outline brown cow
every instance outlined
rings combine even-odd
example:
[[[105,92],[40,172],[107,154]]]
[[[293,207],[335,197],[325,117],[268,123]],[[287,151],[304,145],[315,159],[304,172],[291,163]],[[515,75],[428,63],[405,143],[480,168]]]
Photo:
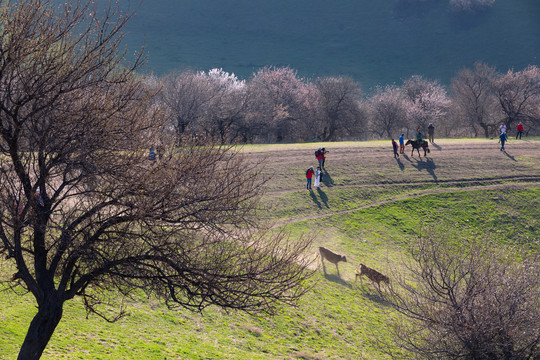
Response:
[[[364,275],[373,282],[377,283],[377,285],[380,289],[380,282],[383,282],[389,284],[389,278],[375,270],[370,268],[363,264],[360,264],[360,268],[355,271],[356,272],[355,281],[359,276],[362,281],[361,276]]]
[[[338,262],[342,261],[343,262],[347,262],[346,256],[343,256],[335,253],[323,247],[319,247],[319,250],[323,267],[324,272],[326,273],[324,262],[324,258],[325,259],[330,262],[335,264],[338,274],[339,274]]]

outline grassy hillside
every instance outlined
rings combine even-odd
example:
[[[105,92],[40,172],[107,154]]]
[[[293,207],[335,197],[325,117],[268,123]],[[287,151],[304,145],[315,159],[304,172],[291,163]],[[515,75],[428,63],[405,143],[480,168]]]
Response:
[[[380,84],[397,83],[413,74],[419,74],[448,83],[450,78],[463,67],[471,67],[475,61],[484,61],[504,72],[511,67],[519,70],[530,64],[539,64],[540,42],[540,3],[536,0],[496,0],[492,8],[481,14],[472,15],[452,13],[448,0],[392,0],[388,1],[344,0],[336,2],[321,0],[271,1],[263,0],[197,1],[186,0],[145,0],[127,27],[127,44],[132,51],[139,50],[144,43],[149,55],[148,70],[159,74],[185,67],[206,70],[217,67],[246,78],[265,65],[291,66],[307,77],[343,74],[354,77],[366,90]]]
[[[340,263],[340,276],[333,265],[327,265],[325,275],[318,261],[313,264],[319,269],[311,281],[313,288],[302,300],[297,308],[284,308],[273,318],[254,318],[244,314],[212,308],[202,314],[170,311],[159,303],[140,294],[128,303],[129,316],[113,325],[92,316],[87,320],[82,306],[76,301],[67,304],[63,318],[43,358],[50,359],[379,359],[386,358],[376,339],[388,339],[386,323],[393,314],[366,280],[362,284],[354,282],[354,269],[361,262],[385,272],[397,265],[409,242],[420,233],[432,228],[452,229],[460,240],[476,237],[487,237],[503,243],[516,242],[528,244],[533,252],[540,250],[540,139],[508,142],[507,153],[500,152],[495,140],[439,140],[428,158],[410,157],[410,150],[398,160],[393,159],[390,142],[333,143],[328,145],[327,173],[322,187],[312,192],[305,190],[304,169],[316,163],[313,152],[320,144],[260,145],[243,147],[245,154],[255,160],[265,159],[270,180],[264,201],[266,218],[291,232],[293,240],[302,234],[315,235],[313,257],[317,246],[323,245],[347,256],[348,263]],[[0,291],[0,359],[15,358],[35,308],[31,298]],[[12,271],[0,262],[0,280],[7,280]]]

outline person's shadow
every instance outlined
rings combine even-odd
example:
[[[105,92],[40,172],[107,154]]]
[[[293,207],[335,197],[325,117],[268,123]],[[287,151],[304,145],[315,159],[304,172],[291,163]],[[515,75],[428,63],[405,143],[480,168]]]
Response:
[[[334,183],[332,178],[330,174],[329,174],[325,169],[323,173],[321,173],[321,181],[325,186],[330,187],[334,186]]]
[[[502,152],[504,153],[504,154],[512,160],[516,162],[518,161],[513,156],[506,152],[506,150]]]
[[[323,190],[320,189],[320,187],[316,189],[322,201],[327,208],[329,208],[328,202],[328,198],[326,194]]]
[[[442,147],[433,142],[429,144],[432,145],[435,149],[440,150],[441,150]]]
[[[309,192],[311,197],[313,201],[318,207],[320,209],[322,209],[322,206],[313,190],[310,189]]]
[[[401,171],[404,171],[404,165],[401,161],[400,158],[396,158],[396,162],[397,162]]]

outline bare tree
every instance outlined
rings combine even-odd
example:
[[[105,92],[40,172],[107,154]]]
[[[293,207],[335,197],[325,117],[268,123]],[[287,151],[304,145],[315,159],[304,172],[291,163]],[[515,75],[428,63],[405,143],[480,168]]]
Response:
[[[496,76],[495,69],[483,63],[475,63],[474,70],[466,69],[459,72],[456,78],[452,79],[452,110],[455,116],[459,119],[461,123],[473,129],[475,134],[478,135],[478,126],[482,129],[485,137],[489,137],[495,130],[500,117],[497,105],[497,99],[492,91],[492,87],[491,83]]]
[[[377,92],[369,100],[369,104],[371,115],[371,131],[381,137],[386,136],[391,138],[399,135],[401,130],[408,125],[408,113],[407,98],[404,93],[402,88],[390,85],[383,88],[377,88]]]
[[[36,0],[5,2],[0,11],[0,210],[0,251],[16,269],[11,282],[1,284],[30,292],[35,297],[37,309],[19,353],[19,359],[39,359],[62,317],[64,302],[80,297],[88,311],[106,317],[99,306],[107,301],[106,292],[112,290],[126,296],[135,288],[140,288],[170,305],[200,310],[211,304],[251,312],[273,312],[277,302],[292,303],[305,292],[306,262],[302,255],[310,241],[291,242],[282,234],[270,234],[259,231],[256,213],[263,183],[256,164],[248,162],[239,152],[199,137],[182,139],[182,148],[167,146],[160,159],[149,160],[145,149],[165,140],[163,130],[168,124],[152,101],[152,95],[134,72],[139,62],[127,67],[118,51],[120,31],[128,19],[110,8],[100,20],[90,2],[53,9],[49,3]],[[172,138],[164,145],[176,143]]]
[[[415,75],[404,81],[403,88],[409,100],[408,113],[408,117],[410,121],[410,126],[417,128],[426,129],[429,123],[433,123],[436,127],[438,121],[444,118],[448,110],[450,103],[445,88],[436,81],[429,81],[417,75]]]
[[[319,104],[322,115],[321,121],[322,131],[319,136],[321,141],[336,141],[338,136],[356,135],[363,133],[366,116],[362,110],[360,104],[362,97],[362,93],[358,83],[348,77],[326,77],[317,79],[315,83],[319,92]]]
[[[504,122],[509,130],[513,123],[522,122],[526,124],[530,127],[536,127],[540,122],[540,69],[536,66],[530,66],[523,70],[518,72],[510,70],[505,74],[500,75],[492,81],[493,88],[500,104],[500,108],[505,116]]]
[[[411,359],[411,354],[417,358],[432,359],[471,359],[475,360],[500,359],[537,359],[540,355],[540,281],[540,257],[538,251],[523,247],[505,247],[484,240],[460,245],[452,240],[440,240],[430,237],[420,239],[411,248],[411,258],[399,272],[393,275],[390,290],[384,296],[402,317],[397,316],[391,327],[397,349],[408,351],[402,358]]]

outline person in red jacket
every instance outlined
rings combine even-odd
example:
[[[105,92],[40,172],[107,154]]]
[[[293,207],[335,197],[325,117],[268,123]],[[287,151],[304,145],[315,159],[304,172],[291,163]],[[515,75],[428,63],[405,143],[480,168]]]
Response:
[[[520,140],[524,131],[524,127],[522,123],[520,121],[517,126],[517,130],[516,139],[518,139],[518,135]]]
[[[312,166],[306,171],[307,185],[307,189],[310,190],[312,189],[311,186],[312,179],[314,172],[313,166]]]

